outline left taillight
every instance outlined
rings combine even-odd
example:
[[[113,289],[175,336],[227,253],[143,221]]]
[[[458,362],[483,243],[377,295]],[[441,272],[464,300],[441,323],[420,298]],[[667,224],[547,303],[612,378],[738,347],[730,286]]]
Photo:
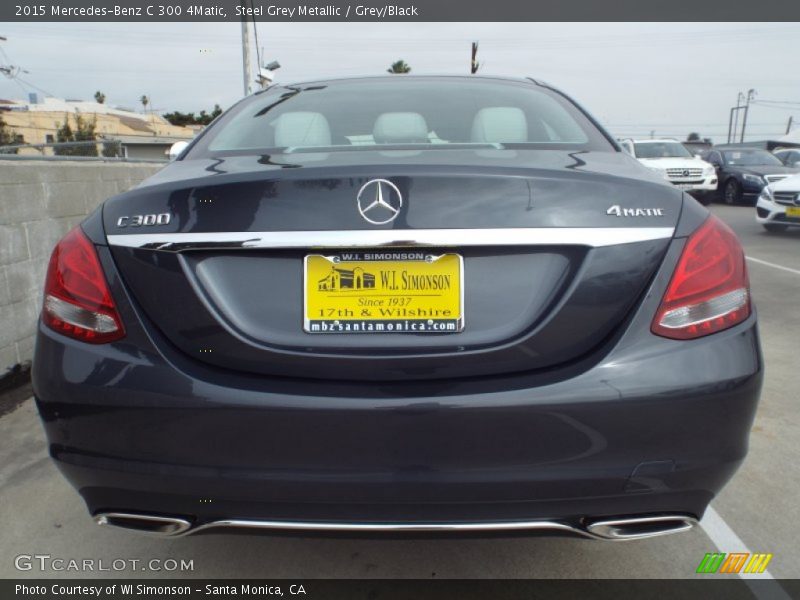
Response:
[[[122,338],[126,333],[112,297],[95,248],[79,227],[75,227],[56,246],[50,258],[45,285],[42,318],[45,324],[58,333],[88,343],[98,344],[111,342]]]

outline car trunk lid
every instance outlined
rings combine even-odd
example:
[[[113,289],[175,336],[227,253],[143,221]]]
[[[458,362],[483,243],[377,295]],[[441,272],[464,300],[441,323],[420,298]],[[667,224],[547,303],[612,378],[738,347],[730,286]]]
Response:
[[[239,157],[214,165],[218,173],[209,173],[209,163],[175,165],[181,176],[163,174],[144,186],[108,202],[103,219],[116,264],[143,315],[174,345],[198,360],[217,366],[260,374],[361,380],[440,379],[545,369],[587,357],[626,321],[660,264],[680,212],[682,195],[671,188],[648,180],[633,160],[610,152],[596,159],[559,152],[514,152],[513,158],[494,168],[470,152],[476,164],[440,151],[435,162],[397,153],[378,167],[350,154],[291,167],[264,166],[264,157]],[[324,256],[329,261],[385,254],[403,261],[451,256],[461,264],[456,277],[462,299],[463,330],[456,332],[375,332],[310,333],[304,307],[310,284],[305,280],[307,256]],[[403,203],[395,218],[380,225],[366,220],[359,208],[359,191],[378,178],[395,187]],[[380,277],[382,263],[376,262],[372,275]],[[129,226],[132,220],[154,225]]]

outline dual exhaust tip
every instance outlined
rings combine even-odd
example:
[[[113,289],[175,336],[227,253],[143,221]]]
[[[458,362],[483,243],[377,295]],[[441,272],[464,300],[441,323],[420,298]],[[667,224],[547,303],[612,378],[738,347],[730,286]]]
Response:
[[[340,523],[240,520],[220,520],[198,525],[185,518],[117,512],[98,513],[93,519],[99,524],[165,537],[178,537],[212,529],[248,529],[255,530],[357,533],[382,532],[488,532],[519,531],[566,532],[592,539],[611,541],[623,541],[649,538],[687,531],[699,523],[694,517],[682,514],[632,517],[607,520],[599,520],[578,526],[559,521],[531,521],[472,523],[421,523],[417,524],[399,523]]]

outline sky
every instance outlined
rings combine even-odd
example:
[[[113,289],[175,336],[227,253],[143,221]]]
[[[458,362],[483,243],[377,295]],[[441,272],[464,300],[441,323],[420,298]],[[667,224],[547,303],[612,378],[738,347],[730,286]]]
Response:
[[[468,73],[471,41],[479,41],[480,73],[531,76],[560,88],[581,103],[615,135],[625,137],[665,136],[683,139],[693,131],[718,143],[726,141],[730,108],[736,103],[738,93],[754,89],[757,94],[748,118],[747,141],[783,136],[790,115],[800,129],[800,23],[257,23],[258,48],[263,49],[262,62],[280,61],[276,82],[290,83],[309,79],[383,73],[394,60],[404,59],[415,73]],[[106,94],[108,104],[143,110],[138,98],[147,94],[156,112],[211,110],[216,103],[226,108],[243,95],[240,23],[0,23],[0,64],[13,64],[27,70],[14,80],[0,76],[0,98],[26,98],[29,90],[64,98],[91,99],[97,89]],[[251,35],[253,63],[256,59],[255,36]]]

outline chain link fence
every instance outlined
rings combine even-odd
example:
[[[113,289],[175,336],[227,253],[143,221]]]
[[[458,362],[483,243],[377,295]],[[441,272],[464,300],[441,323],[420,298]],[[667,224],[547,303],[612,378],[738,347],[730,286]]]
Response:
[[[97,140],[93,141],[59,142],[36,144],[16,144],[0,146],[0,158],[9,158],[30,159],[47,158],[52,160],[65,159],[71,159],[122,160],[136,162],[167,162],[169,158],[165,155],[163,159],[151,158],[130,158],[125,147],[121,142],[114,140]]]

